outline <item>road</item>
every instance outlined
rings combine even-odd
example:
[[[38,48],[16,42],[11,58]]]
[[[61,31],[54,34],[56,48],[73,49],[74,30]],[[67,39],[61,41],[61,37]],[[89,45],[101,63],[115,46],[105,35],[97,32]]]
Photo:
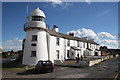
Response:
[[[112,78],[114,74],[115,74],[118,69],[117,62],[117,58],[113,58],[113,59],[108,60],[100,63],[91,67],[83,68],[79,68],[65,67],[55,66],[54,72],[50,73],[51,72],[47,73],[37,73],[33,70],[26,71],[20,70],[19,70],[3,69],[3,75],[2,73],[3,78]]]

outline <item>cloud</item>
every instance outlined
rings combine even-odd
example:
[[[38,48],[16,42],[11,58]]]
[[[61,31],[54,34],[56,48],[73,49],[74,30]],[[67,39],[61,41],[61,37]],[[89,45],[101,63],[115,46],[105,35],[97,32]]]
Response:
[[[97,14],[96,17],[100,17],[105,15],[109,13],[110,11],[111,10],[106,10],[102,12]]]
[[[62,0],[43,0],[46,2],[51,2],[55,4],[62,4],[63,3]]]
[[[54,4],[62,4],[63,3],[62,0],[50,0],[50,2],[52,2]]]
[[[112,49],[117,49],[118,47],[118,45],[117,44],[111,45],[113,44],[100,44],[100,46],[107,46],[107,48]]]
[[[2,49],[2,42],[0,40],[0,49]]]
[[[90,6],[91,2],[90,0],[89,0],[85,0]]]
[[[118,48],[120,48],[120,40],[118,40]]]
[[[112,36],[110,33],[106,32],[100,32],[102,33],[98,33],[98,37],[99,36],[103,38],[107,38],[114,39],[118,38],[116,36]]]
[[[83,29],[74,30],[67,32],[67,34],[72,33],[74,33],[75,36],[78,37],[82,38],[85,37],[89,40],[92,40],[90,39],[95,40],[95,42],[99,43],[101,45],[105,45],[109,48],[117,48],[118,46],[118,42],[116,38],[117,37],[110,34],[111,33],[105,32],[95,33],[93,30],[89,29],[81,28]]]
[[[59,5],[59,8],[64,9],[65,9],[69,6],[73,5],[73,3],[71,2],[65,2],[61,0],[44,0],[47,2],[52,2],[45,5],[43,5],[43,7],[47,7],[52,6],[54,8],[58,7]]]
[[[22,40],[20,40],[17,38],[16,38],[12,40],[8,40],[5,42],[3,42],[3,49],[4,51],[13,50],[18,51],[16,50],[21,50],[22,48]]]
[[[118,43],[117,40],[115,40],[106,39],[99,41],[102,43],[106,43],[117,44]]]
[[[80,38],[87,37],[89,39],[98,39],[97,34],[93,31],[91,29],[87,29],[84,28],[80,29],[79,29],[75,31],[75,30],[68,32],[66,33],[70,34],[68,33],[73,32],[74,33],[76,37],[82,37]]]

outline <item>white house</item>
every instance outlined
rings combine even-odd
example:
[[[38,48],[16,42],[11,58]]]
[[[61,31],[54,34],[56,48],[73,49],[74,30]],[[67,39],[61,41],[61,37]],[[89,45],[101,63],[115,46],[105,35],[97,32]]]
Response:
[[[44,21],[46,18],[44,13],[38,8],[37,8],[31,12],[29,16],[29,21],[24,26],[24,30],[26,33],[26,40],[25,38],[23,45],[24,43],[23,56],[23,64],[28,65],[34,65],[40,60],[51,60],[54,64],[54,60],[61,60],[63,61],[67,59],[75,59],[79,53],[79,57],[81,57],[81,55],[86,56],[93,55],[98,56],[96,55],[100,55],[99,46],[100,45],[91,40],[87,40],[82,38],[74,37],[74,33],[70,33],[69,35],[65,34],[59,33],[59,30],[57,26],[55,24],[53,30],[48,30],[50,29],[46,28],[46,25]]]

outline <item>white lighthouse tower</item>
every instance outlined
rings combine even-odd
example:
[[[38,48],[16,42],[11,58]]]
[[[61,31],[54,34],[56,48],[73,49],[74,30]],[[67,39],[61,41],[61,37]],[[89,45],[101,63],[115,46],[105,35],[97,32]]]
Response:
[[[28,22],[29,23],[25,24],[24,29],[25,32],[26,30],[26,40],[24,42],[23,58],[23,64],[26,65],[34,65],[40,60],[48,60],[48,53],[47,44],[46,31],[44,30],[46,27],[46,25],[44,21],[46,18],[44,13],[38,8],[35,9],[30,13]]]

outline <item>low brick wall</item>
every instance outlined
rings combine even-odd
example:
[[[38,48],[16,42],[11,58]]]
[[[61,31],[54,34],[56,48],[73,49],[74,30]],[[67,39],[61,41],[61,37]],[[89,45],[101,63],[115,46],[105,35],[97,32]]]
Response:
[[[118,53],[117,55],[116,53],[116,57],[119,57]]]
[[[113,55],[109,55],[109,58],[113,58]]]
[[[92,66],[101,62],[103,61],[100,59],[96,59],[94,60],[89,61],[89,66]]]
[[[59,60],[54,60],[54,65],[60,66],[73,67],[80,67],[80,64],[67,63],[63,63]]]
[[[78,65],[79,64],[81,66],[89,66],[89,61],[79,61]]]
[[[64,63],[59,60],[55,60],[54,63],[55,65],[62,66],[66,66],[75,67],[88,66],[92,66],[96,64],[98,64],[103,61],[113,58],[113,55],[110,55],[106,56],[102,56],[100,59],[100,57],[93,59],[95,60],[85,61],[80,61],[77,63]]]

